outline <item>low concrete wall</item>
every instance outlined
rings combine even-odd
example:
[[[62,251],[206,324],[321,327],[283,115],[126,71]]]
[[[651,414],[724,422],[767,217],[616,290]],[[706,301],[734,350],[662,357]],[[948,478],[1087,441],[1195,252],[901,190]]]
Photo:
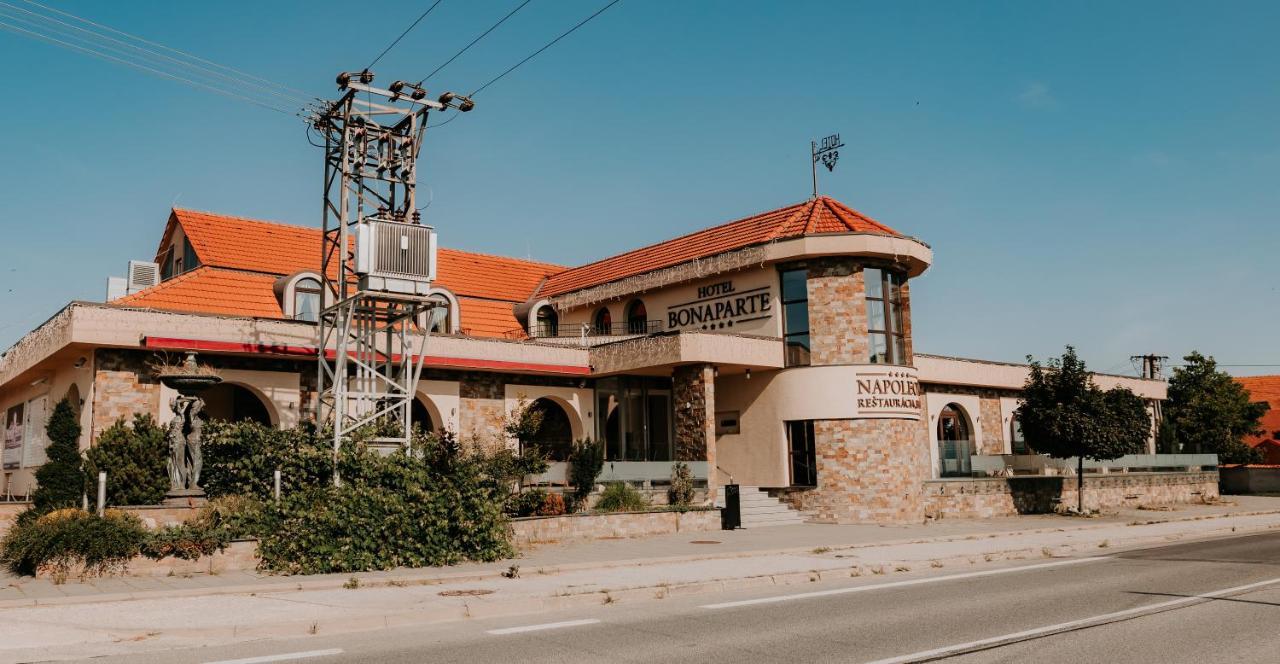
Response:
[[[568,515],[549,517],[531,517],[512,520],[513,543],[520,547],[538,544],[576,542],[603,539],[629,538],[685,532],[706,532],[720,529],[720,510],[691,510],[686,512],[668,511],[654,511],[648,512]]]
[[[169,525],[177,525],[196,516],[199,512],[200,508],[182,507],[152,506],[125,506],[118,508],[114,507],[110,509],[119,509],[133,514],[139,517],[148,528],[153,529]],[[0,536],[4,535],[12,525],[18,514],[31,507],[31,502],[13,502],[9,503],[0,503]]]
[[[931,480],[924,484],[926,515],[935,518],[982,518],[1023,514],[1051,513],[1060,507],[1075,507],[1077,497],[1075,477],[1049,476]],[[1163,504],[1198,502],[1218,497],[1218,472],[1133,473],[1085,476],[1084,489],[1084,505],[1085,509],[1100,510]]]
[[[1219,468],[1220,479],[1220,488],[1223,493],[1234,494],[1280,493],[1280,466],[1232,466]]]
[[[111,576],[151,577],[190,576],[198,574],[217,574],[230,571],[255,570],[258,563],[256,540],[232,541],[225,550],[194,560],[184,560],[176,558],[165,558],[158,561],[143,557],[133,558],[120,573]],[[68,579],[80,578],[83,571],[81,567],[70,571]],[[47,569],[37,571],[37,578],[53,578]]]

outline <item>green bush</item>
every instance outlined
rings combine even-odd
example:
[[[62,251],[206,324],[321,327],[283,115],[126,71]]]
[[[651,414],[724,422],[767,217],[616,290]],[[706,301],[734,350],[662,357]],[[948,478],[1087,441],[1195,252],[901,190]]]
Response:
[[[576,443],[568,461],[568,481],[572,488],[570,497],[573,509],[580,509],[594,489],[596,481],[603,469],[604,461],[604,453],[603,442],[586,439]]]
[[[491,470],[484,455],[463,455],[451,437],[427,436],[415,442],[413,454],[401,452],[384,457],[356,446],[343,451],[340,466],[343,486],[324,485],[285,495],[280,502],[266,505],[263,512],[263,533],[259,548],[264,568],[291,573],[341,573],[408,567],[448,565],[468,560],[491,561],[514,555],[503,508],[509,492],[502,478]]]
[[[142,546],[141,553],[149,558],[157,560],[167,557],[173,557],[185,560],[195,560],[203,556],[207,556],[224,549],[231,539],[226,528],[198,520],[193,520],[177,525],[166,526],[148,534]]]
[[[169,488],[170,484],[167,467],[169,453],[164,431],[148,414],[135,414],[131,424],[122,418],[113,424],[100,435],[95,443],[85,454],[85,468],[91,485],[95,483],[99,471],[107,472],[107,505],[153,505],[161,502]],[[90,491],[90,503],[96,505],[96,491]]]
[[[672,468],[671,482],[668,492],[668,503],[673,506],[687,506],[692,503],[694,495],[694,481],[692,472],[687,463],[677,461]]]
[[[507,501],[506,512],[510,515],[516,517],[526,517],[536,515],[544,506],[547,500],[548,494],[545,490],[536,488],[517,493],[513,493]]]
[[[596,511],[607,512],[627,512],[647,510],[651,507],[648,499],[636,489],[626,482],[612,482],[606,485],[596,506]]]
[[[81,429],[70,401],[64,398],[57,403],[50,415],[45,429],[49,441],[46,451],[48,459],[35,473],[37,487],[32,494],[33,505],[39,515],[52,510],[80,506],[86,486],[86,478],[78,446]]]
[[[57,510],[32,518],[19,519],[0,543],[0,559],[13,573],[33,575],[40,569],[48,570],[57,583],[64,581],[74,566],[82,565],[86,576],[99,575],[119,569],[140,552],[148,535],[139,518],[124,512],[109,509],[103,518],[79,509],[68,508]]]
[[[332,441],[308,424],[290,429],[278,429],[252,422],[229,423],[214,421],[205,426],[203,448],[205,466],[201,483],[209,496],[250,496],[264,501],[273,498],[274,470],[281,470],[282,493],[287,494],[315,488],[331,482],[333,463]]]

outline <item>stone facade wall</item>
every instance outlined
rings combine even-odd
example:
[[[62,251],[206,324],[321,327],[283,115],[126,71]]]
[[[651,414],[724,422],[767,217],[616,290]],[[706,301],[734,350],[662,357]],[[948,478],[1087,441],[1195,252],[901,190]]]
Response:
[[[459,411],[458,416],[459,432],[464,439],[473,439],[487,442],[503,440],[502,425],[505,416],[505,384],[503,378],[497,375],[475,373],[461,377],[459,387]]]
[[[665,511],[655,512],[572,515],[518,519],[512,521],[513,541],[520,548],[536,544],[577,542],[601,539],[630,538],[686,532],[705,532],[721,530],[720,510],[692,510],[685,512]]]
[[[673,373],[673,399],[674,403],[675,459],[679,461],[706,461],[708,465],[708,500],[715,500],[716,488],[715,387],[714,367],[705,364],[678,366]]]
[[[811,355],[811,365],[848,364],[866,362],[868,357],[867,321],[862,278],[862,273],[853,259],[833,258],[812,261],[809,265],[807,278]]]
[[[95,367],[92,414],[91,442],[96,441],[99,434],[121,418],[130,419],[136,413],[146,413],[158,419],[160,406],[160,383],[154,378],[146,365],[154,354],[134,351],[99,348],[95,352]]]
[[[935,518],[984,518],[1022,514],[1044,514],[1076,505],[1076,477],[1035,476],[1007,478],[979,478],[960,480],[933,480],[924,483],[925,515]],[[1192,503],[1218,498],[1218,474],[1214,472],[1158,472],[1154,473],[1123,473],[1085,477],[1084,504],[1086,509],[1103,510],[1165,504]]]
[[[815,438],[818,486],[811,490],[788,492],[781,497],[798,509],[811,515],[813,521],[833,523],[853,523],[858,522],[897,523],[919,521],[925,515],[920,486],[929,474],[928,438],[922,421],[899,419],[865,419],[861,420],[820,420],[815,422]]]
[[[1004,432],[1006,428],[1002,419],[1000,400],[996,397],[983,397],[980,401],[980,411],[979,415],[982,432],[982,438],[977,445],[978,453],[988,455],[999,455],[1005,453],[1005,439]]]

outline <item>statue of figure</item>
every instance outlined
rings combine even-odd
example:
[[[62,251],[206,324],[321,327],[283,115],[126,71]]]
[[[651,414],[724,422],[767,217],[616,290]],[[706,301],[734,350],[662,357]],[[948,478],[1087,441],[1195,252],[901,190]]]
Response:
[[[189,404],[187,410],[186,417],[188,424],[188,432],[186,438],[186,451],[190,465],[187,480],[187,489],[199,489],[199,481],[202,468],[202,421],[200,414],[206,404],[199,396],[189,398]]]
[[[187,402],[185,397],[178,397],[170,401],[174,416],[169,423],[166,435],[170,453],[168,464],[168,469],[171,481],[171,490],[178,491],[186,488],[187,471],[185,458],[187,443],[185,433]]]

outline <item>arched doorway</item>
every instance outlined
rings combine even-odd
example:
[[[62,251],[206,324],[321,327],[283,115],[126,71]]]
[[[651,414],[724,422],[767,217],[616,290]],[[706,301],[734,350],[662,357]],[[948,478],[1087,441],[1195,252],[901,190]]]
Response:
[[[940,475],[944,477],[953,476],[967,476],[971,474],[971,457],[974,448],[970,420],[962,407],[954,403],[950,403],[941,410],[938,416],[937,435],[939,450]]]
[[[209,420],[217,420],[231,422],[252,421],[267,426],[272,426],[273,422],[267,405],[251,390],[243,386],[232,383],[222,383],[204,391],[200,395],[205,401],[204,415]]]
[[[536,317],[536,323],[533,337],[554,337],[558,335],[558,315],[554,308],[549,305],[544,305],[537,310]]]
[[[421,397],[417,397],[411,403],[411,422],[414,429],[429,433],[438,430],[439,424],[435,422],[428,407],[423,401]]]
[[[607,307],[602,307],[596,313],[594,317],[593,324],[595,334],[600,335],[608,335],[612,333],[612,326],[611,313]]]
[[[648,327],[648,318],[646,306],[643,301],[637,299],[631,302],[627,308],[627,319],[628,331],[633,334],[646,334]]]
[[[551,461],[567,461],[573,448],[573,428],[568,414],[563,407],[552,399],[540,398],[531,403],[528,407],[531,411],[540,413],[542,420],[538,431],[530,437],[520,441],[522,449],[535,446],[548,456]]]

